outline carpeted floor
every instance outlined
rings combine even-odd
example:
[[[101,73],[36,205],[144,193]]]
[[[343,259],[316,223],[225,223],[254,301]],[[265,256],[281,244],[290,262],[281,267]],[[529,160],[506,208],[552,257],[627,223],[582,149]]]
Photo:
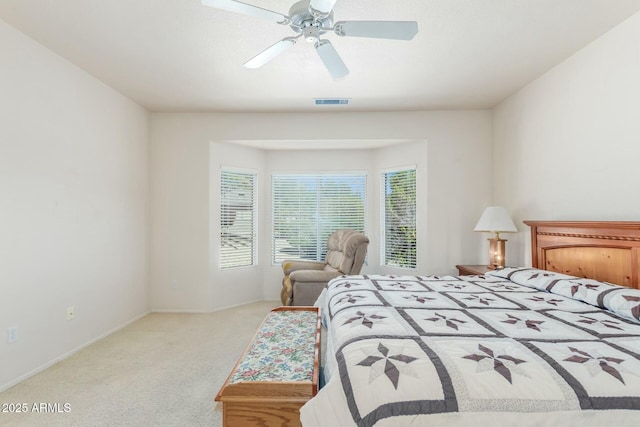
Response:
[[[269,310],[276,306],[277,302],[260,302],[209,314],[179,314],[153,313],[0,394],[0,405],[19,404],[27,408],[27,413],[12,413],[0,412],[0,426],[221,426],[221,407],[213,399]]]

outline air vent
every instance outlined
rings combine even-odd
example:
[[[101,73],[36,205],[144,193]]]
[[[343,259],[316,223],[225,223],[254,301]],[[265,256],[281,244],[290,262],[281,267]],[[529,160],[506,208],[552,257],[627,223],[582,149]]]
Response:
[[[326,98],[319,99],[317,98],[314,100],[316,105],[345,105],[349,103],[349,99],[339,98],[332,99]]]

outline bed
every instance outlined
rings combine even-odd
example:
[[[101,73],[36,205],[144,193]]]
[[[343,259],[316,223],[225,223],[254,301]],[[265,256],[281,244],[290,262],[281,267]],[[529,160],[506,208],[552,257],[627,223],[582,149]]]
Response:
[[[469,425],[568,426],[637,425],[640,421],[640,291],[638,287],[640,264],[640,222],[573,222],[525,221],[531,228],[532,267],[498,269],[483,276],[407,276],[373,275],[345,276],[332,280],[319,299],[327,332],[324,365],[326,384],[301,410],[302,426],[465,426]]]

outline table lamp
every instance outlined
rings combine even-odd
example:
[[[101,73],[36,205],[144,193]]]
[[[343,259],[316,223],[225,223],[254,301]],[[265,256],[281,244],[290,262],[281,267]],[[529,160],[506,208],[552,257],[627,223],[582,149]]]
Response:
[[[490,243],[489,263],[488,268],[493,269],[504,268],[505,264],[505,239],[501,239],[499,233],[516,232],[518,231],[505,207],[487,207],[473,230],[476,232],[488,232],[495,233],[494,237],[488,239]]]

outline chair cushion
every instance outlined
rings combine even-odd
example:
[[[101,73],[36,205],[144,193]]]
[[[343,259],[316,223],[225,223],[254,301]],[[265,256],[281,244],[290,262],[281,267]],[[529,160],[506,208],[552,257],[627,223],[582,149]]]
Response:
[[[329,267],[339,271],[344,274],[350,274],[356,253],[359,246],[366,242],[368,243],[368,238],[362,234],[350,229],[343,229],[332,233],[328,240],[327,245],[326,263],[325,270]]]
[[[326,272],[339,273],[341,271],[328,264],[326,264],[323,270]]]

